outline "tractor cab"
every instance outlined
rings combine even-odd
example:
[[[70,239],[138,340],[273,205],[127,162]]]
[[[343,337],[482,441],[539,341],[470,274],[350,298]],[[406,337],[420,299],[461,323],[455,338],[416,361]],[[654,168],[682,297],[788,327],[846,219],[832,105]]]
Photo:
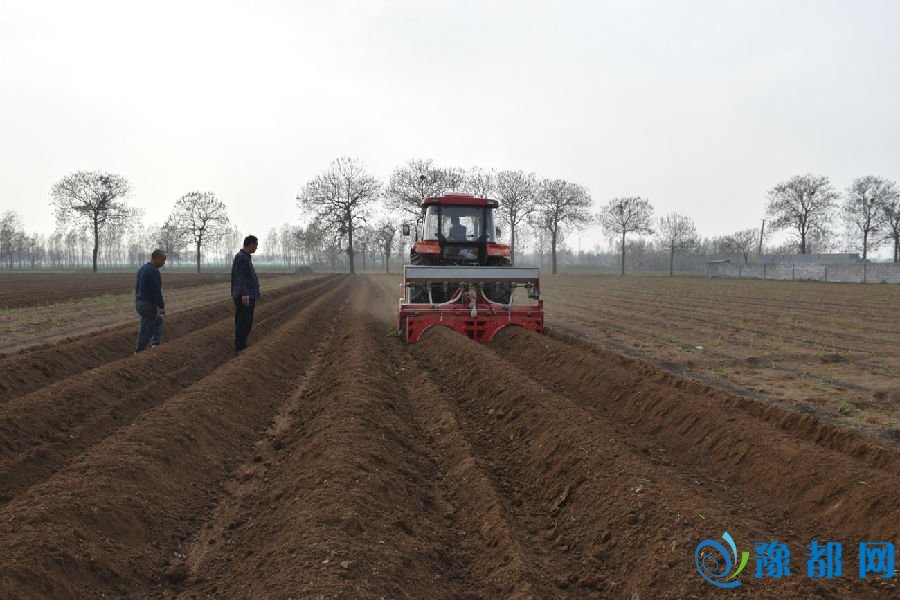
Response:
[[[495,226],[494,211],[499,203],[495,200],[477,198],[471,195],[452,193],[441,197],[427,198],[423,201],[421,217],[417,222],[415,240],[411,252],[411,259],[414,264],[447,265],[469,265],[508,264],[509,248],[497,242],[501,231]]]
[[[483,243],[497,242],[498,232],[494,227],[493,206],[481,205],[447,204],[431,203],[423,207],[422,221],[424,222],[423,240],[460,242],[475,241]]]

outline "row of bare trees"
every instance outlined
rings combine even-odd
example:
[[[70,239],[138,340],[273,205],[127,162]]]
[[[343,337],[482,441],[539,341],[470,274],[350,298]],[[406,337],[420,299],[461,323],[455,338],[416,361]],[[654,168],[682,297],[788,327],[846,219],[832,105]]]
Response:
[[[836,221],[842,221],[847,228],[857,234],[863,259],[868,258],[868,251],[888,241],[893,242],[893,262],[900,262],[900,195],[896,182],[874,176],[866,176],[855,179],[842,195],[835,190],[828,177],[806,174],[795,176],[775,186],[768,193],[767,213],[776,229],[789,229],[795,234],[799,242],[799,253],[807,254],[810,240],[829,236]]]
[[[27,266],[31,268],[43,260],[45,252],[43,238],[36,234],[29,235],[25,232],[18,214],[13,211],[6,211],[0,218],[0,268],[4,267],[10,270],[16,265],[20,268]]]
[[[92,253],[92,270],[97,271],[101,242],[111,236],[113,240],[120,238],[116,234],[134,227],[141,213],[126,204],[125,199],[130,190],[130,183],[120,175],[97,171],[80,171],[65,176],[51,188],[51,197],[58,224],[88,231],[93,242]],[[169,219],[159,230],[154,244],[174,254],[178,253],[189,244],[195,249],[196,267],[200,273],[202,252],[205,245],[218,240],[228,231],[230,223],[225,204],[216,198],[213,192],[195,192],[186,193],[176,201]]]
[[[876,176],[858,177],[842,195],[834,189],[827,177],[807,174],[796,176],[778,184],[768,192],[767,214],[771,230],[787,230],[795,236],[800,254],[808,254],[812,243],[831,236],[836,221],[843,222],[849,236],[856,239],[865,261],[870,250],[886,242],[893,242],[893,262],[900,262],[900,194],[896,183]],[[615,198],[602,208],[597,219],[608,235],[620,237],[621,273],[625,271],[626,234],[653,235],[652,218],[653,208],[648,200],[635,196]],[[669,254],[669,270],[672,275],[675,252],[694,248],[699,241],[695,225],[689,217],[673,213],[658,219],[656,233]],[[759,229],[743,229],[722,238],[720,247],[727,253],[741,255],[746,263],[755,247],[761,251],[765,225]]]
[[[431,159],[415,159],[395,169],[385,183],[367,171],[359,160],[341,156],[304,186],[296,199],[307,224],[302,227],[286,225],[266,237],[265,254],[288,264],[330,263],[333,268],[346,257],[352,273],[358,256],[364,267],[379,260],[387,270],[392,255],[399,247],[398,225],[419,217],[422,198],[457,191],[500,200],[499,219],[508,234],[513,262],[522,249],[521,231],[528,231],[532,248],[549,253],[551,270],[557,272],[558,251],[570,233],[598,223],[620,253],[620,271],[624,273],[628,236],[654,236],[655,246],[668,252],[669,272],[673,273],[675,253],[699,248],[701,239],[691,218],[673,212],[654,221],[651,201],[636,195],[613,198],[595,214],[590,194],[584,186],[561,179],[539,179],[535,174],[517,170],[467,169],[437,166]],[[225,204],[211,191],[191,191],[176,200],[168,219],[149,236],[140,228],[141,212],[126,204],[131,184],[120,175],[97,171],[82,171],[65,176],[51,188],[51,198],[59,226],[52,236],[26,235],[16,212],[6,212],[0,219],[0,268],[82,264],[89,253],[92,268],[142,256],[147,248],[129,240],[143,234],[142,243],[165,248],[172,257],[180,257],[189,247],[199,272],[206,252],[218,256],[218,244],[240,237],[232,227]],[[834,227],[842,222],[865,257],[884,242],[893,242],[893,260],[900,263],[900,197],[896,183],[876,176],[858,177],[843,194],[836,192],[827,177],[806,174],[779,183],[768,192],[767,213],[769,231],[784,230],[794,233],[799,253],[807,253],[834,236]],[[746,228],[716,239],[715,248],[746,260],[762,247],[764,229]]]
[[[539,179],[535,174],[517,170],[487,170],[477,167],[467,170],[456,168],[437,168],[431,159],[416,159],[394,170],[390,178],[385,195],[388,206],[413,218],[418,217],[422,199],[431,196],[438,196],[451,191],[461,191],[481,197],[494,198],[500,201],[499,215],[501,224],[508,231],[511,250],[511,260],[514,265],[520,248],[519,233],[523,227],[527,226],[544,234],[549,244],[552,272],[557,273],[557,250],[568,232],[582,228],[590,222],[591,195],[584,186],[561,179]]]
[[[335,232],[345,242],[351,272],[354,272],[359,237],[366,229],[372,214],[379,211],[401,216],[397,223],[381,218],[367,234],[379,247],[387,266],[399,221],[415,220],[420,215],[422,199],[454,191],[500,200],[500,220],[509,233],[513,264],[518,246],[517,233],[525,223],[546,232],[549,238],[552,271],[557,271],[557,249],[567,232],[584,226],[591,221],[590,209],[592,202],[589,192],[581,185],[560,179],[539,179],[531,172],[486,170],[476,167],[468,169],[438,167],[431,159],[415,159],[394,170],[385,186],[356,159],[341,157],[332,162],[327,169],[308,182],[297,198],[299,206]]]

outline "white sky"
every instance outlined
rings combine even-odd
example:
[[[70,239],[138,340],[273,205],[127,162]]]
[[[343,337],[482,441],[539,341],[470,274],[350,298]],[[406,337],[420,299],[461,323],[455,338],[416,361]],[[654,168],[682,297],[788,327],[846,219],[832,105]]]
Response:
[[[782,179],[808,172],[827,175],[841,191],[856,177],[869,174],[900,180],[900,2],[892,0],[526,1],[429,1],[65,2],[0,0],[0,211],[18,210],[28,231],[50,232],[54,226],[48,190],[61,176],[76,170],[107,170],[127,177],[134,188],[129,204],[145,209],[145,223],[162,222],[179,196],[191,190],[213,190],[228,206],[233,222],[261,238],[270,227],[302,219],[294,198],[306,182],[339,155],[357,156],[382,179],[411,158],[430,157],[443,166],[520,169],[579,182],[590,190],[597,207],[618,195],[648,196],[659,215],[674,211],[693,217],[702,235],[711,236],[760,225],[766,191]],[[602,237],[598,230],[582,234],[584,250]]]

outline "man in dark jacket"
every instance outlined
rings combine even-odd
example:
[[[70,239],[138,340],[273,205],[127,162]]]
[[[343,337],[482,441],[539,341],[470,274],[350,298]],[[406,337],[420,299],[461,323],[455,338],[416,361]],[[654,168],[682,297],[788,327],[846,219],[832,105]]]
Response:
[[[145,349],[149,340],[151,347],[156,347],[162,342],[163,328],[163,315],[165,315],[165,307],[162,293],[161,276],[159,270],[166,262],[166,254],[163,250],[157,249],[152,252],[150,261],[142,266],[137,273],[135,290],[136,310],[140,317],[140,326],[136,345],[135,354]]]
[[[247,338],[251,330],[255,304],[260,295],[259,283],[258,278],[252,263],[251,255],[258,249],[258,238],[250,234],[244,240],[244,246],[234,257],[231,273],[231,294],[236,308],[235,317],[235,352],[242,352],[247,346]]]

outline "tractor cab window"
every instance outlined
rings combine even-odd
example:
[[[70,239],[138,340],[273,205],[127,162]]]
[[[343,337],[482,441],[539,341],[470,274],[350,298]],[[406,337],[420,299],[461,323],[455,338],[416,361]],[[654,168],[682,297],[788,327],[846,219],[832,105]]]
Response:
[[[440,206],[440,212],[437,205],[431,205],[426,209],[425,228],[425,240],[468,241],[480,241],[484,235],[486,242],[495,242],[492,211],[480,206],[448,205]]]

